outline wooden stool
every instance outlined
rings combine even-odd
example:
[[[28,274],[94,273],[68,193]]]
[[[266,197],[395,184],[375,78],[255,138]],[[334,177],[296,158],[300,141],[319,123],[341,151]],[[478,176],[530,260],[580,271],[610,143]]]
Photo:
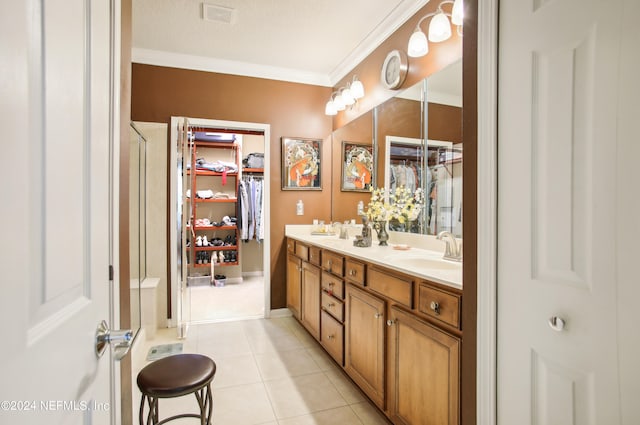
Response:
[[[146,425],[160,425],[176,419],[189,417],[200,418],[202,425],[211,425],[212,398],[210,385],[216,371],[216,363],[208,357],[197,354],[179,354],[160,359],[144,367],[137,376],[137,384],[142,394],[139,417],[140,425],[144,425],[144,416],[145,398],[148,402],[149,409]],[[174,398],[192,393],[195,394],[200,410],[200,414],[180,414],[158,421],[158,399],[163,398]]]

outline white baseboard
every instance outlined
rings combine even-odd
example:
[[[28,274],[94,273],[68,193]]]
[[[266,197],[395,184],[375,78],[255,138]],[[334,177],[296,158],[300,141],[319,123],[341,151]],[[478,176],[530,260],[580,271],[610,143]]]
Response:
[[[262,271],[252,271],[248,272],[242,272],[242,276],[245,277],[255,277],[264,276],[264,272]]]

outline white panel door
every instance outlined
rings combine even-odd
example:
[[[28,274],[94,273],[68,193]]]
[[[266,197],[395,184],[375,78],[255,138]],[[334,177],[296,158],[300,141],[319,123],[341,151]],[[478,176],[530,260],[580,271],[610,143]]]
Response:
[[[95,332],[100,321],[110,317],[109,269],[111,245],[110,224],[110,144],[112,103],[110,81],[112,5],[108,0],[29,0],[3,3],[0,15],[0,115],[2,119],[2,164],[0,168],[2,245],[0,259],[2,290],[0,313],[2,344],[0,351],[0,424],[108,424],[114,409],[110,392],[110,354],[98,358],[95,352]]]
[[[620,186],[617,175],[620,158],[615,155],[623,139],[618,133],[618,103],[621,92],[638,86],[637,77],[630,87],[620,87],[621,59],[630,53],[637,56],[638,42],[621,52],[622,19],[625,12],[625,0],[501,0],[499,36],[498,227],[498,423],[502,425],[571,425],[575,424],[612,425],[621,423],[619,376],[619,338],[638,338],[618,331],[618,292],[620,276],[616,230],[622,209],[638,196],[637,191],[626,200],[616,191]],[[635,249],[629,242],[625,249]]]

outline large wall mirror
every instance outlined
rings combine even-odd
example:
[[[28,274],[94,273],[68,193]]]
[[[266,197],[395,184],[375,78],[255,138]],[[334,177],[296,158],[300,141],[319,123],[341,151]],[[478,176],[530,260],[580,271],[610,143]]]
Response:
[[[370,197],[370,187],[376,187],[377,182],[375,169],[374,122],[374,111],[369,111],[333,132],[331,137],[332,143],[332,185],[331,189],[332,213],[332,221],[342,222],[353,219],[358,217],[358,205],[361,201],[366,206]]]
[[[131,328],[136,335],[141,326],[141,284],[147,276],[146,251],[146,203],[147,147],[147,142],[141,131],[131,122],[130,127],[129,161],[130,159],[129,188],[129,235],[131,296],[130,300]]]
[[[401,92],[376,108],[376,141],[379,160],[377,168],[379,186],[383,185],[387,194],[402,186],[413,192],[420,187],[424,198],[423,209],[417,219],[407,223],[389,222],[389,230],[436,235],[443,230],[462,238],[462,66],[459,60],[415,85]]]

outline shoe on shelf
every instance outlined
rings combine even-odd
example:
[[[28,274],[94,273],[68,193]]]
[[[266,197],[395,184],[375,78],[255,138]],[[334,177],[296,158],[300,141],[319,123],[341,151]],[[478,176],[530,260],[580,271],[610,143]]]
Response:
[[[201,247],[202,245],[202,238],[201,236],[197,236],[196,241],[196,246]]]
[[[204,235],[201,242],[202,246],[209,246],[209,242],[206,235]]]
[[[223,252],[224,251],[220,251],[218,254],[220,264],[221,263],[222,263],[227,261]]]

